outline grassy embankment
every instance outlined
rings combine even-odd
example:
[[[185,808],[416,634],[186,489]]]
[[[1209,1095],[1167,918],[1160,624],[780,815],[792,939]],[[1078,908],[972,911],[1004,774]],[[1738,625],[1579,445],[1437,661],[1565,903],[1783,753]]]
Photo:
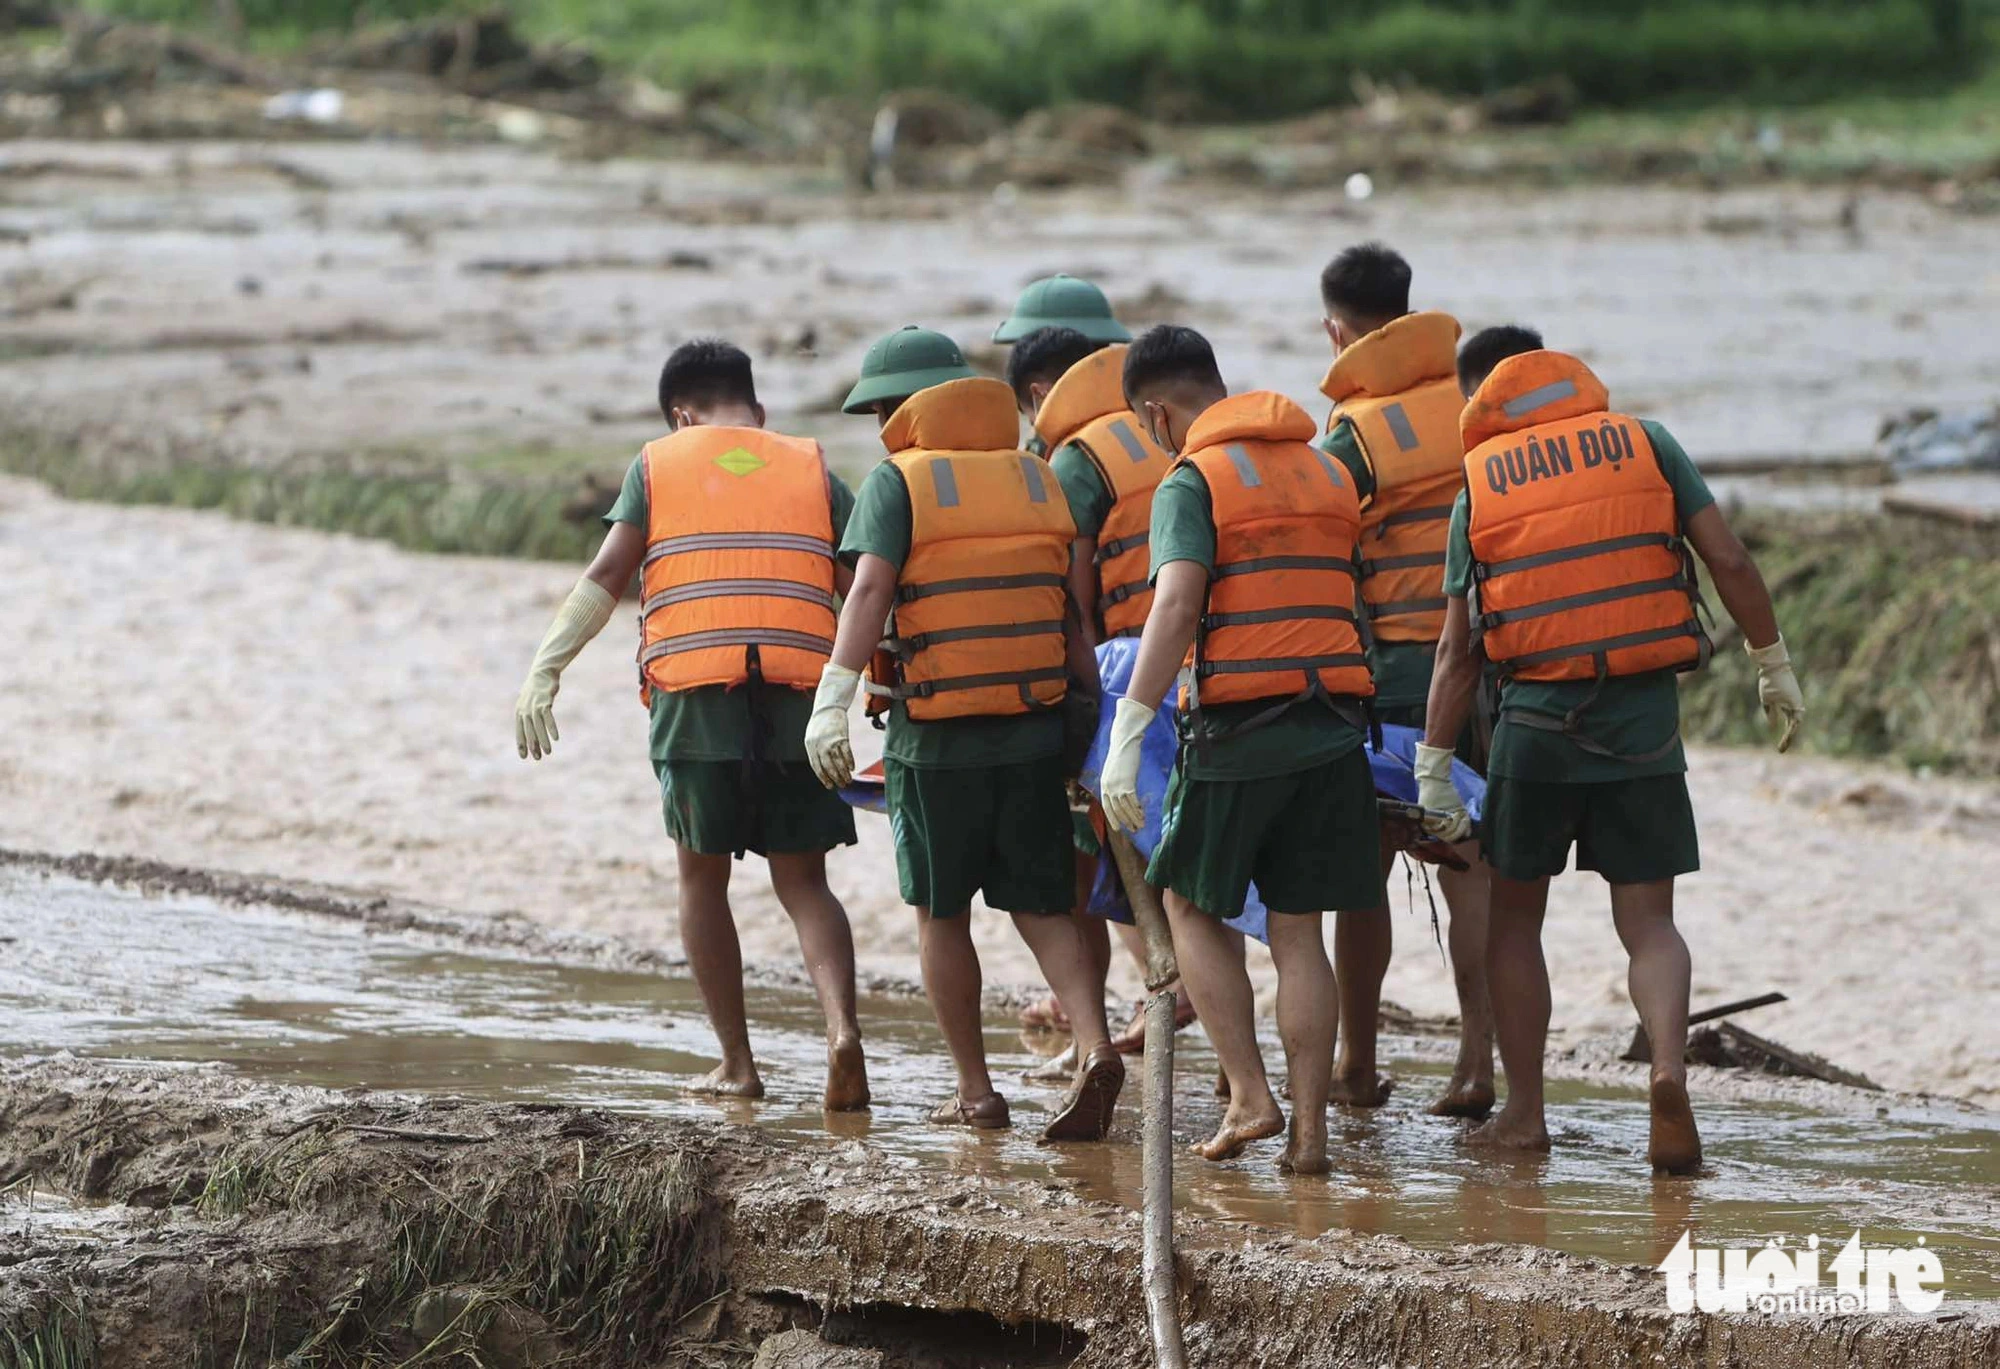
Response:
[[[1566,81],[1583,107],[1620,109],[1749,101],[1794,103],[1882,92],[1929,97],[1984,70],[1995,16],[1992,0],[1353,0],[1336,6],[1316,0],[1022,0],[1001,7],[984,0],[741,0],[723,7],[696,0],[515,0],[506,7],[532,37],[585,42],[616,63],[685,90],[874,97],[887,90],[922,85],[953,91],[1011,115],[1063,101],[1096,100],[1174,117],[1232,121],[1280,117],[1349,102],[1357,75],[1453,94],[1479,94],[1531,82]],[[476,0],[85,0],[86,6],[129,16],[208,26],[233,7],[252,41],[277,46],[361,22],[491,9]]]

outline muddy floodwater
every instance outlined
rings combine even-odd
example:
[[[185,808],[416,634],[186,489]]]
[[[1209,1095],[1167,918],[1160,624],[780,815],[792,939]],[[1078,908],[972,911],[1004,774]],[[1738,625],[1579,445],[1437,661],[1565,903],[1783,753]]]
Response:
[[[873,997],[863,1005],[876,1105],[869,1115],[828,1119],[817,1108],[822,1047],[816,1006],[802,991],[753,990],[748,1007],[771,1098],[759,1105],[721,1105],[681,1091],[716,1058],[691,981],[557,964],[402,935],[368,934],[350,924],[184,899],[158,900],[83,883],[5,872],[0,875],[0,1052],[210,1065],[271,1081],[596,1105],[639,1113],[751,1120],[774,1132],[836,1149],[863,1139],[896,1165],[999,1178],[1045,1179],[1085,1196],[1138,1205],[1137,1084],[1112,1144],[1044,1150],[1031,1141],[1054,1093],[1019,1079],[1038,1059],[1036,1043],[994,1019],[986,1041],[1018,1119],[1012,1133],[979,1136],[925,1126],[921,1115],[949,1085],[949,1071],[923,1002]],[[1329,1182],[1279,1176],[1271,1146],[1227,1167],[1180,1159],[1176,1192],[1183,1211],[1312,1237],[1336,1228],[1397,1235],[1421,1247],[1513,1241],[1626,1264],[1656,1263],[1689,1226],[1699,1241],[1740,1244],[1775,1237],[1911,1245],[1921,1235],[1943,1262],[1952,1299],[2000,1299],[2000,1114],[1886,1096],[1882,1105],[1819,1111],[1790,1102],[1700,1100],[1710,1170],[1697,1183],[1651,1181],[1642,1165],[1647,1123],[1640,1093],[1615,1084],[1553,1082],[1551,1124],[1558,1145],[1547,1159],[1494,1160],[1461,1147],[1460,1126],[1421,1113],[1445,1074],[1439,1041],[1391,1035],[1384,1048],[1401,1087],[1385,1110],[1336,1116],[1336,1173]],[[1217,1119],[1213,1057],[1194,1033],[1181,1038],[1176,1124],[1183,1141],[1205,1134]],[[18,1230],[25,1219],[18,1194],[0,1212],[0,1227]],[[46,1207],[41,1221],[81,1221]]]

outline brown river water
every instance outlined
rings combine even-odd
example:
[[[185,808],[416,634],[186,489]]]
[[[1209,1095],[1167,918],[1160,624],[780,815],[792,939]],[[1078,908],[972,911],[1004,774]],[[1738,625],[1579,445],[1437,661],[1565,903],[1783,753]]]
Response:
[[[748,1006],[770,1097],[760,1105],[721,1104],[687,1095],[683,1086],[714,1063],[713,1044],[690,980],[559,964],[405,935],[367,934],[350,924],[184,899],[161,900],[67,880],[0,871],[0,1052],[17,1057],[55,1054],[216,1067],[268,1081],[602,1106],[638,1113],[748,1121],[830,1153],[863,1142],[899,1166],[1060,1183],[1078,1194],[1136,1208],[1140,1181],[1136,1075],[1111,1143],[1046,1150],[1031,1140],[1055,1094],[1018,1080],[1048,1047],[991,1018],[986,1042],[1018,1120],[1012,1133],[978,1135],[930,1127],[921,1118],[950,1075],[923,1002],[874,996],[862,1005],[876,1105],[868,1115],[827,1119],[816,1106],[823,1047],[816,1005],[802,991],[753,989]],[[1700,1099],[1710,1169],[1697,1182],[1653,1181],[1643,1167],[1646,1109],[1636,1088],[1552,1081],[1551,1156],[1496,1160],[1460,1145],[1461,1126],[1421,1112],[1446,1071],[1438,1040],[1388,1036],[1384,1052],[1402,1087],[1384,1110],[1335,1116],[1335,1174],[1325,1181],[1279,1175],[1273,1143],[1228,1166],[1179,1157],[1175,1192],[1183,1212],[1309,1238],[1335,1228],[1394,1235],[1424,1247],[1519,1242],[1636,1266],[1657,1263],[1689,1227],[1700,1243],[1842,1241],[1857,1228],[1870,1246],[1927,1243],[1943,1262],[1949,1299],[2000,1299],[2000,1114],[1885,1095],[1881,1105],[1824,1112],[1790,1102]],[[1193,1033],[1178,1050],[1176,1134],[1191,1142],[1216,1124],[1213,1057]],[[0,1210],[0,1229],[89,1229],[89,1215],[41,1200],[38,1218],[16,1194]]]

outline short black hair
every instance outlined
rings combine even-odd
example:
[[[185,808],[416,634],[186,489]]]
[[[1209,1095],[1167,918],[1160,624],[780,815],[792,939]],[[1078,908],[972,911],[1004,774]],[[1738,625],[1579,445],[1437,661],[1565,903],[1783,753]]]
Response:
[[[1350,321],[1380,323],[1408,314],[1412,268],[1397,251],[1380,242],[1367,242],[1349,247],[1333,258],[1321,273],[1320,285],[1323,304],[1328,311]]]
[[[1142,333],[1130,344],[1123,370],[1123,386],[1128,403],[1143,391],[1162,383],[1191,383],[1223,388],[1224,383],[1211,345],[1198,331],[1184,326],[1160,324]]]
[[[708,407],[723,404],[754,406],[757,402],[750,357],[734,344],[719,338],[697,338],[677,346],[665,362],[659,378],[658,399],[663,418],[676,406]]]
[[[1483,329],[1464,342],[1457,355],[1457,375],[1461,391],[1471,395],[1501,362],[1516,355],[1543,349],[1544,341],[1541,334],[1532,328],[1518,325],[1502,325]]]
[[[1024,335],[1012,347],[1006,369],[1006,379],[1019,401],[1025,403],[1028,399],[1028,387],[1035,382],[1053,383],[1077,363],[1100,349],[1105,344],[1093,342],[1078,330],[1064,326],[1050,326],[1036,329]]]

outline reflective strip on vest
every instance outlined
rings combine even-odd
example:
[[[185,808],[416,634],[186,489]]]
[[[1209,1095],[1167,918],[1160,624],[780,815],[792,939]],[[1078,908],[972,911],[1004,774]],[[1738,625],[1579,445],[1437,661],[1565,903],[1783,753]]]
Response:
[[[1224,450],[1245,488],[1255,488],[1262,486],[1262,480],[1254,462],[1246,448],[1240,444],[1230,444]]]
[[[949,459],[939,459],[931,464],[936,505],[942,509],[959,506],[960,498],[955,474]]]
[[[691,583],[660,592],[646,599],[642,605],[642,616],[649,616],[660,609],[676,604],[700,599],[743,595],[799,599],[833,609],[835,597],[815,586],[802,585],[790,581],[767,579],[726,579]]]
[[[805,552],[832,558],[836,549],[831,542],[813,537],[795,534],[728,533],[724,534],[695,534],[662,539],[648,548],[643,562],[648,564],[665,556],[702,551],[754,549]]]
[[[1117,419],[1110,426],[1110,431],[1134,463],[1144,463],[1150,458],[1150,454],[1129,424],[1122,419]]]
[[[1524,393],[1505,402],[1502,407],[1506,417],[1517,419],[1560,401],[1577,397],[1578,390],[1574,380],[1566,378],[1554,381]]]
[[[833,646],[832,640],[812,634],[778,629],[744,629],[707,631],[663,639],[647,646],[640,657],[642,664],[667,656],[684,652],[717,647],[763,645],[792,648],[829,655]]]
[[[898,587],[897,597],[900,602],[909,602],[944,594],[1028,588],[1062,587],[1067,583],[1064,577],[1051,574],[1030,573],[1010,576],[972,577]]]
[[[1382,408],[1382,416],[1400,450],[1405,451],[1415,450],[1421,444],[1407,412],[1401,403],[1391,403]]]
[[[1029,497],[1032,503],[1046,503],[1048,498],[1044,475],[1044,463],[1038,458],[1025,454],[1019,459],[1024,478],[1027,484]]]

